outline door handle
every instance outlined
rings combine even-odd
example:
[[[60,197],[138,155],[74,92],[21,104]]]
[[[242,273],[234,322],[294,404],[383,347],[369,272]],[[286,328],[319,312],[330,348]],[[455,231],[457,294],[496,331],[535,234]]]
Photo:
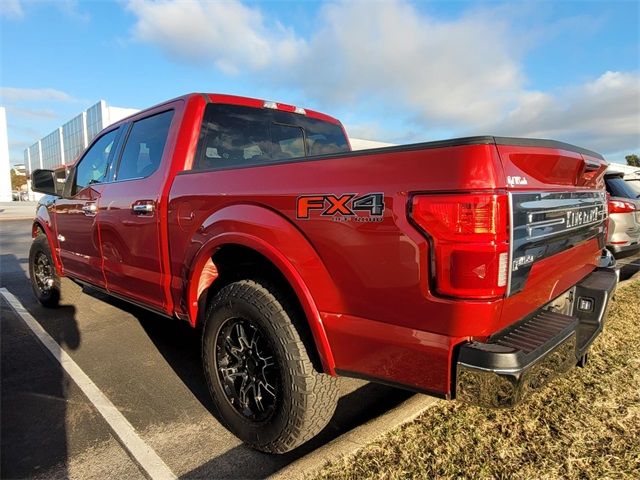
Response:
[[[95,216],[97,211],[97,207],[95,203],[87,203],[89,204],[85,204],[82,208],[82,212],[83,211],[85,216]]]
[[[142,202],[138,201],[132,205],[131,210],[136,214],[149,214],[153,213],[155,209],[155,205],[152,201]]]

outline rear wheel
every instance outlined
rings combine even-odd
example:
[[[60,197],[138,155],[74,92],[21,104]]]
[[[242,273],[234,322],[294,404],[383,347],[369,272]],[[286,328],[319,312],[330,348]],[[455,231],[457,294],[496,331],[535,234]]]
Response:
[[[220,419],[230,431],[252,447],[269,453],[282,453],[292,450],[320,432],[329,421],[337,403],[338,392],[335,378],[315,371],[299,332],[295,326],[295,310],[275,288],[253,280],[242,280],[230,284],[221,289],[212,301],[207,316],[203,334],[203,362],[208,385]]]
[[[29,271],[32,289],[38,300],[43,306],[51,308],[58,306],[60,298],[60,279],[56,272],[48,241],[45,235],[39,234],[33,241],[30,249],[29,260]]]

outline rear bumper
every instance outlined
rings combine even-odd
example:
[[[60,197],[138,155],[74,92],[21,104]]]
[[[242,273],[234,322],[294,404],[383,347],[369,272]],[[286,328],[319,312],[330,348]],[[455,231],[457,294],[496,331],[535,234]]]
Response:
[[[457,359],[456,380],[456,397],[460,400],[478,405],[494,407],[511,407],[518,403],[531,392],[539,389],[557,375],[567,371],[583,359],[589,347],[602,330],[609,301],[615,289],[618,280],[612,257],[608,255],[603,258],[602,265],[572,288],[573,304],[571,314],[567,315],[541,309],[506,329],[495,334],[486,342],[468,342],[460,348]]]

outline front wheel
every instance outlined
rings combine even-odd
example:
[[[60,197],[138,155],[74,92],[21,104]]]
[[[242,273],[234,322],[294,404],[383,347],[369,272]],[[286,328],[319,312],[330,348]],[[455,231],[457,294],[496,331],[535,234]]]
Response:
[[[32,289],[38,300],[45,307],[53,308],[58,306],[60,298],[60,279],[56,272],[51,252],[48,241],[45,235],[41,234],[34,239],[31,246],[29,256],[29,271]]]
[[[300,335],[294,324],[295,311],[276,289],[251,280],[242,280],[227,285],[217,293],[208,310],[203,333],[203,360],[206,379],[220,419],[231,432],[255,449],[271,453],[285,453],[306,442],[322,430],[330,420],[337,404],[338,390],[335,378],[315,371]]]

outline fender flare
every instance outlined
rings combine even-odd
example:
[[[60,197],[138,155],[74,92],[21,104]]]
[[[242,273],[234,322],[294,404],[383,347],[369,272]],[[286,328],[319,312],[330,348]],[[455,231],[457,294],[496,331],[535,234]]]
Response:
[[[206,219],[192,240],[192,245],[197,244],[201,245],[191,261],[186,290],[189,320],[194,327],[197,321],[199,312],[199,294],[205,289],[211,286],[217,277],[217,273],[211,259],[214,253],[224,245],[238,245],[252,249],[266,258],[280,271],[294,291],[303,309],[325,372],[331,374],[335,374],[335,364],[318,305],[337,304],[339,297],[334,283],[316,251],[300,230],[282,215],[261,206],[242,204],[236,204],[224,208],[216,212]],[[206,279],[203,285],[202,278]]]
[[[50,217],[48,209],[43,205],[39,205],[36,213],[36,217],[33,222],[32,227],[32,238],[36,238],[38,229],[42,231],[45,235],[49,244],[50,249],[57,275],[62,276],[64,272],[57,250],[53,224]]]

